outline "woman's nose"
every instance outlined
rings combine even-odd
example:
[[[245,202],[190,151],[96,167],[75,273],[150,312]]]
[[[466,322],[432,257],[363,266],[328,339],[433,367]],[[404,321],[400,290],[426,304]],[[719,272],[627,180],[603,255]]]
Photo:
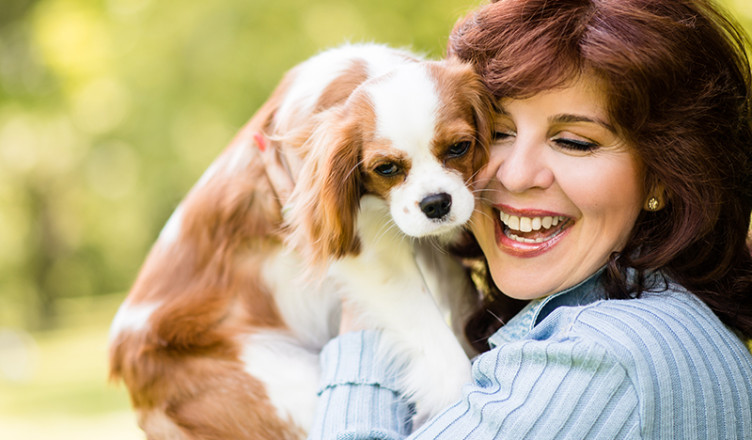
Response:
[[[504,188],[513,193],[521,193],[527,190],[536,188],[543,189],[548,188],[554,182],[554,175],[553,171],[547,162],[545,145],[539,145],[533,141],[518,137],[509,145],[502,147],[500,163],[496,176]]]

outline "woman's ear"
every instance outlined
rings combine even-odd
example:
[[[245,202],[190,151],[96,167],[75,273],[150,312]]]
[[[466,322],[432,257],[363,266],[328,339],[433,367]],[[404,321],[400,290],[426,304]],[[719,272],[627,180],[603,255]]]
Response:
[[[317,128],[309,140],[310,148],[290,201],[290,211],[287,216],[291,231],[291,239],[295,247],[307,254],[313,264],[324,264],[330,259],[358,253],[360,244],[356,229],[356,219],[360,198],[360,185],[359,160],[362,141],[357,125],[340,121],[325,122]]]
[[[646,197],[643,205],[643,209],[647,211],[654,212],[658,211],[662,209],[666,206],[667,197],[665,187],[662,183],[658,183],[653,185],[651,189],[648,193]]]

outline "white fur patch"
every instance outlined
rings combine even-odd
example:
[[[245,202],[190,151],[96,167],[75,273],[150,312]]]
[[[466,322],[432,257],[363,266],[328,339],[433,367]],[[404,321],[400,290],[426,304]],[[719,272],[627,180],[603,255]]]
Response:
[[[224,160],[224,156],[221,157],[212,162],[208,168],[204,172],[194,186],[194,190],[200,188],[204,186],[219,173],[222,167],[222,163]]]
[[[439,107],[439,98],[434,86],[434,82],[429,78],[424,66],[416,63],[403,66],[369,88],[369,94],[377,116],[376,129],[378,135],[392,141],[392,147],[405,151],[411,156],[430,154],[430,145],[435,132],[437,111]]]
[[[320,373],[318,353],[301,347],[295,338],[279,332],[264,332],[246,336],[241,340],[242,348],[241,359],[244,363],[246,372],[264,383],[267,394],[282,420],[291,420],[298,426],[308,431],[311,427],[317,402],[317,391]]]
[[[392,189],[390,196],[390,211],[395,222],[405,234],[415,237],[421,237],[433,235],[442,235],[451,233],[468,221],[473,213],[475,202],[473,194],[467,187],[461,174],[443,166],[435,157],[413,160],[410,172],[403,184]],[[446,217],[439,219],[430,219],[421,211],[420,202],[428,196],[442,193],[448,194],[451,198],[451,208]]]
[[[182,429],[165,414],[164,410],[160,409],[152,409],[150,410],[143,410],[139,411],[139,425],[148,432],[152,437],[164,440],[185,440],[185,434]]]
[[[180,235],[183,217],[183,206],[179,205],[171,215],[159,235],[159,240],[162,244],[167,245],[174,243]]]
[[[237,174],[245,171],[251,162],[252,156],[248,143],[242,143],[236,145],[231,152],[224,167],[225,172],[231,175]]]
[[[227,175],[234,175],[246,170],[251,161],[252,157],[250,146],[246,143],[238,142],[229,150],[214,161],[202,175],[194,186],[193,190],[203,187],[216,176],[221,173]]]
[[[300,274],[305,273],[305,267],[303,261],[296,253],[283,250],[266,256],[261,273],[263,278],[263,282],[274,294],[274,299],[282,319],[301,344],[312,349],[318,350],[329,340],[337,334],[339,323],[339,294],[336,288],[330,280],[326,280],[306,282]]]
[[[111,326],[109,335],[110,341],[114,341],[119,335],[125,332],[135,332],[143,330],[148,327],[150,316],[157,310],[161,304],[160,302],[151,302],[132,305],[126,300],[119,308],[114,318]]]
[[[309,114],[323,92],[328,86],[356,61],[361,61],[366,63],[369,78],[381,75],[396,66],[408,62],[408,58],[415,58],[414,54],[374,43],[345,45],[319,53],[299,66],[296,73],[299,79],[293,83],[276,114],[275,119],[279,121],[294,120],[294,113]]]

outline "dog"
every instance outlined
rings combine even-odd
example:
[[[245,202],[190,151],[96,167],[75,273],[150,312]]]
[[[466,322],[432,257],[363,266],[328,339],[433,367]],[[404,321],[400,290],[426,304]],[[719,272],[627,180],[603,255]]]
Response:
[[[131,290],[114,318],[110,333],[110,377],[125,382],[141,427],[151,439],[304,439],[313,419],[319,375],[318,354],[324,344],[338,333],[342,300],[354,305],[368,325],[383,330],[381,354],[407,363],[400,383],[416,406],[415,424],[421,423],[457,398],[462,384],[470,380],[470,344],[462,337],[463,324],[479,300],[461,264],[445,250],[460,236],[474,209],[473,176],[486,162],[491,134],[492,104],[487,92],[473,68],[456,60],[430,61],[405,50],[370,44],[349,44],[322,52],[290,70],[264,104],[203,175],[170,217],[145,261]],[[266,176],[259,148],[274,148],[283,158],[297,182],[283,210]]]

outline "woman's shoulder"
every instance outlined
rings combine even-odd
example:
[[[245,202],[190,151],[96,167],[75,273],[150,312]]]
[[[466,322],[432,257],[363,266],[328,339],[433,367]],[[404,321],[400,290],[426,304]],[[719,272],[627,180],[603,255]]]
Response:
[[[640,298],[619,300],[599,300],[586,305],[559,307],[535,327],[530,336],[535,337],[536,332],[548,335],[567,333],[567,337],[593,341],[605,347],[620,359],[637,363],[641,360],[649,362],[663,362],[667,365],[679,363],[682,358],[689,360],[736,357],[749,361],[750,354],[740,339],[697,297],[679,286],[673,285],[668,289],[658,292],[646,292]],[[693,365],[673,365],[679,369]]]
[[[527,338],[544,340],[552,344],[573,341],[586,346],[598,347],[623,368],[637,396],[641,422],[645,431],[662,438],[668,428],[667,421],[671,420],[686,428],[681,420],[691,420],[692,424],[706,426],[708,436],[701,435],[697,438],[743,438],[752,432],[752,416],[748,413],[752,400],[752,356],[742,341],[719,320],[705,304],[692,294],[681,288],[672,288],[662,292],[646,293],[642,298],[622,300],[599,300],[586,305],[559,307],[538,324]],[[704,408],[699,414],[696,408]]]

